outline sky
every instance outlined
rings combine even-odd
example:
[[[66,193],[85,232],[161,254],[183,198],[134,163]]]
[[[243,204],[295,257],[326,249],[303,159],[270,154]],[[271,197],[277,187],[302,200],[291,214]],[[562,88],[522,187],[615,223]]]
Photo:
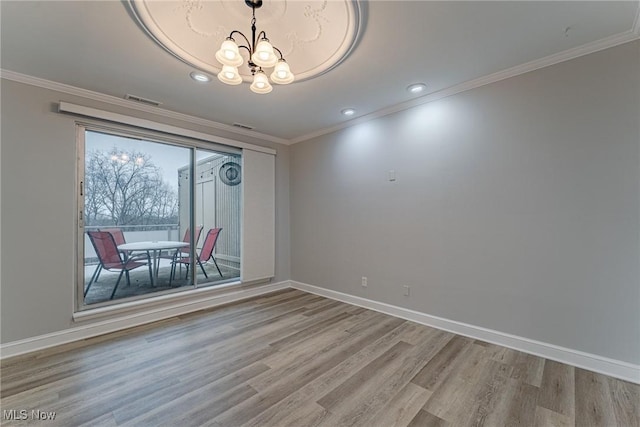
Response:
[[[103,151],[110,151],[115,146],[117,151],[126,152],[136,151],[145,153],[149,156],[155,165],[161,168],[167,182],[178,192],[178,169],[185,167],[189,164],[190,149],[188,148],[131,138],[124,137],[103,133],[91,131],[87,131],[85,141],[85,150],[87,154],[92,151],[98,150]],[[210,156],[213,152],[198,149],[196,155],[198,160]]]

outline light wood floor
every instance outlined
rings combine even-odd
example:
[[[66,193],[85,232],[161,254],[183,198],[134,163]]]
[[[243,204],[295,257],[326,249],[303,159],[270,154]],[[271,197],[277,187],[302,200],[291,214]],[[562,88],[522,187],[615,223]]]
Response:
[[[269,295],[3,361],[2,365],[1,392],[3,410],[27,410],[56,411],[56,419],[45,422],[27,421],[20,423],[3,419],[3,425],[33,424],[71,426],[242,426],[472,426],[639,426],[640,386],[548,360],[438,330],[299,291],[289,290]]]

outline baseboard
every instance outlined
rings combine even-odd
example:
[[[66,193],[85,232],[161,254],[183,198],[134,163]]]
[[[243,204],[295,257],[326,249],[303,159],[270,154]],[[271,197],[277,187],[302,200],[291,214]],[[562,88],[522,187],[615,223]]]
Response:
[[[290,281],[277,282],[279,283],[268,284],[207,296],[201,295],[197,301],[181,301],[173,304],[140,311],[131,314],[123,315],[92,323],[74,327],[61,331],[29,338],[0,345],[0,360],[11,357],[101,335],[149,323],[192,312],[246,299],[279,290],[290,288]]]
[[[495,344],[563,363],[635,383],[640,385],[640,365],[633,364],[555,345],[451,320],[400,307],[307,284],[294,281],[290,281],[290,286],[296,289],[380,312],[446,331]]]
[[[430,315],[420,312],[343,293],[295,281],[283,281],[205,298],[196,302],[184,303],[135,313],[75,327],[60,331],[0,345],[0,359],[3,359],[133,327],[196,311],[250,298],[288,288],[292,288],[362,307],[468,337],[481,340],[603,374],[635,383],[640,385],[640,365],[633,364],[555,345]]]

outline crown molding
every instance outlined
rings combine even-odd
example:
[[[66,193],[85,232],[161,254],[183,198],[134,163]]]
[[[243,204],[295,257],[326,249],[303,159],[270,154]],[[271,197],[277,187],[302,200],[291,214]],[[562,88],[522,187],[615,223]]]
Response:
[[[232,134],[246,136],[280,144],[290,145],[290,141],[279,137],[254,131],[242,129],[214,121],[196,117],[181,113],[143,104],[109,95],[97,92],[20,73],[4,69],[0,69],[0,76],[5,79],[42,88],[56,91],[121,107],[128,108],[153,114],[163,117],[179,120],[189,123],[203,126],[232,133]]]
[[[493,83],[563,62],[639,39],[640,39],[640,0],[639,2],[632,28],[625,32],[605,38],[516,66],[446,88],[408,101],[393,105],[341,123],[337,125],[324,128],[289,139],[282,138],[271,135],[250,130],[246,130],[221,123],[131,101],[108,95],[3,69],[0,69],[0,76],[8,80],[57,91],[114,105],[129,108],[212,128],[229,132],[235,135],[247,136],[285,145],[291,145],[376,119]]]
[[[305,141],[346,128],[434,101],[506,79],[573,59],[632,41],[640,39],[640,3],[632,29],[622,33],[605,38],[516,66],[485,76],[455,85],[448,88],[378,110],[360,117],[346,121],[337,125],[325,128],[291,139],[289,144],[294,144]]]

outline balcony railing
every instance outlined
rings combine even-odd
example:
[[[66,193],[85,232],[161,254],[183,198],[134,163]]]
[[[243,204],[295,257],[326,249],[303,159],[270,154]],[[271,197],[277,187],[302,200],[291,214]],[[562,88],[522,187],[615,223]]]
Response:
[[[133,225],[111,226],[104,225],[100,226],[84,226],[85,231],[89,231],[101,229],[117,227],[123,230],[125,240],[129,243],[140,241],[179,241],[184,237],[179,234],[179,224],[161,224],[159,225]],[[97,261],[97,256],[91,243],[85,232],[85,262]],[[145,228],[147,230],[140,231],[141,228]]]

